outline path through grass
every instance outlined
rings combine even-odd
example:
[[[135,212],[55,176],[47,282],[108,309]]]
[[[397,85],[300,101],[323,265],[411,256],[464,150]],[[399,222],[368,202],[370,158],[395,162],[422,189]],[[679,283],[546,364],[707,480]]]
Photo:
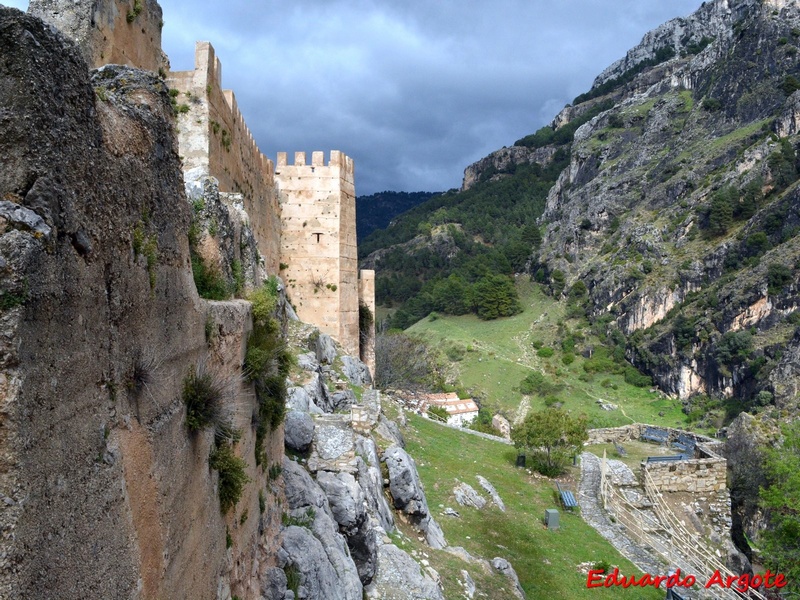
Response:
[[[585,360],[578,351],[572,364],[564,365],[561,341],[568,332],[583,338],[578,344],[577,350],[600,347],[599,340],[591,334],[585,321],[566,318],[566,306],[543,293],[538,285],[521,281],[518,286],[525,311],[519,315],[491,321],[482,321],[473,315],[429,317],[413,325],[408,331],[438,345],[446,355],[449,348],[460,385],[480,397],[488,408],[502,413],[512,421],[518,416],[522,396],[517,389],[522,379],[533,371],[541,372],[552,382],[564,386],[558,397],[566,409],[587,414],[592,427],[615,426],[639,422],[686,428],[686,419],[678,400],[665,398],[656,392],[627,384],[621,374],[601,373],[588,374],[584,368]],[[526,404],[534,411],[545,407],[543,397],[531,396]],[[618,405],[619,409],[610,411],[601,409],[598,400]],[[553,349],[552,357],[542,357],[536,346]]]

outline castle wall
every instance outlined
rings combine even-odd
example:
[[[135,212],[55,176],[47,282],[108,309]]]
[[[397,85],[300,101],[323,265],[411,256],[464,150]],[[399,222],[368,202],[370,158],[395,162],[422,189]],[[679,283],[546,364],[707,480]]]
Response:
[[[651,477],[655,488],[662,492],[688,492],[709,493],[726,489],[727,463],[723,457],[711,458],[693,459],[671,463],[667,462],[648,463],[643,462],[642,467]]]
[[[267,272],[278,273],[281,234],[277,196],[275,188],[273,163],[261,153],[239,109],[233,91],[222,89],[222,66],[210,42],[196,42],[194,71],[171,72],[167,81],[170,88],[179,90],[177,105],[187,105],[188,110],[178,114],[178,138],[184,169],[184,178],[191,195],[202,190],[201,178],[209,175],[217,178],[221,192],[242,193],[244,200],[244,207],[250,218],[250,226],[256,238]]]
[[[338,151],[331,151],[329,163],[325,164],[322,152],[313,152],[311,164],[307,164],[305,152],[296,152],[293,165],[288,164],[286,152],[279,153],[275,174],[281,213],[281,274],[287,286],[287,291],[301,320],[312,323],[341,343],[346,353],[355,356],[359,355],[357,260],[356,251],[354,168],[352,159]]]
[[[101,2],[90,0],[75,0],[68,2],[61,0],[31,0],[28,11],[32,15],[40,18],[54,26],[79,45],[82,53],[90,68],[95,68],[107,64],[122,64],[156,72],[167,69],[168,65],[161,48],[162,10],[156,0],[116,0]]]

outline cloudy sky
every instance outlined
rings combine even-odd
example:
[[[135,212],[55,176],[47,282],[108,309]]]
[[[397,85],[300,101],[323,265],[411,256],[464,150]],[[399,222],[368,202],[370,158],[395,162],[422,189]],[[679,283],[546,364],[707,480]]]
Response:
[[[195,40],[211,40],[223,65],[223,87],[235,90],[238,103],[262,151],[273,160],[278,151],[341,149],[355,159],[357,194],[367,194],[384,190],[437,191],[459,186],[466,165],[546,125],[568,101],[588,89],[597,74],[639,41],[644,33],[670,18],[687,15],[699,6],[701,0],[293,0],[258,2],[250,0],[159,0],[164,12],[163,46],[174,70],[192,70]],[[28,0],[0,0],[4,4],[26,9]]]

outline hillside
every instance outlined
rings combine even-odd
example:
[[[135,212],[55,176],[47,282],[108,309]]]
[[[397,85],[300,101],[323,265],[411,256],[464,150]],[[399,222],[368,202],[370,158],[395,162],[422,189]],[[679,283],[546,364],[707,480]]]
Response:
[[[579,296],[592,322],[602,322],[626,337],[628,358],[667,392],[685,399],[703,395],[736,399],[736,405],[711,407],[731,417],[754,404],[792,405],[794,373],[787,363],[796,345],[792,313],[797,305],[798,231],[797,197],[798,161],[796,147],[800,125],[800,71],[796,58],[800,34],[800,12],[796,4],[751,1],[706,3],[691,18],[674,20],[646,35],[642,43],[598,77],[593,87],[557,116],[552,125],[517,141],[514,152],[500,150],[466,169],[464,191],[450,192],[416,207],[361,244],[362,263],[377,270],[377,302],[400,307],[393,325],[405,328],[433,310],[453,314],[475,312],[474,285],[487,277],[526,272],[549,287],[554,296]],[[447,304],[442,297],[462,295],[464,302]]]
[[[386,228],[394,218],[436,195],[434,192],[402,192],[385,191],[368,195],[356,197],[356,223],[358,239],[363,239],[370,235],[374,230]]]
[[[609,353],[635,367],[661,391],[680,401],[684,415],[711,429],[729,424],[734,538],[750,554],[748,539],[763,548],[796,548],[796,536],[775,541],[781,516],[763,509],[769,497],[791,502],[779,492],[792,469],[780,471],[773,448],[783,444],[786,460],[796,460],[791,432],[780,427],[796,418],[798,407],[800,335],[798,271],[800,267],[800,161],[797,154],[800,141],[800,6],[792,0],[707,1],[692,16],[671,21],[645,35],[641,43],[598,76],[592,87],[556,116],[551,124],[466,168],[463,188],[415,208],[369,240],[362,261],[377,270],[378,300],[396,311],[390,325],[415,331],[467,349],[455,368],[465,387],[478,387],[497,408],[514,411],[515,393],[524,366],[502,357],[526,312],[504,320],[481,322],[480,317],[482,281],[493,287],[528,276],[559,303],[537,309],[522,293],[524,311],[568,310],[578,320],[585,317],[593,334]],[[567,405],[577,389],[569,369],[554,364],[549,375],[563,378]],[[486,319],[515,314],[513,310],[482,316]],[[432,311],[457,317],[425,319]],[[563,334],[553,336],[556,353]],[[758,492],[771,484],[775,495]],[[505,341],[502,331],[515,330]]]

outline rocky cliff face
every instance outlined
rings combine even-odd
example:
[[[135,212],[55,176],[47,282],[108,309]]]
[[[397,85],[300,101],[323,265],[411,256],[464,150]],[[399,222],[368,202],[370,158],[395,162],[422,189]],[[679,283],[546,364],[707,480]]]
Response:
[[[252,393],[241,384],[240,369],[250,317],[249,303],[240,301],[209,303],[197,297],[189,262],[188,236],[190,209],[185,199],[168,91],[156,76],[123,67],[106,67],[90,75],[78,49],[40,21],[10,9],[0,8],[0,117],[4,134],[0,140],[2,303],[2,470],[0,597],[125,598],[241,596],[254,598],[257,576],[271,561],[270,538],[279,535],[280,511],[276,509],[279,492],[253,464]],[[189,434],[181,394],[186,373],[202,363],[226,381],[226,400],[243,435],[236,451],[246,459],[251,480],[232,514],[221,514],[217,490],[218,474],[208,466],[213,432]],[[279,431],[266,441],[268,454],[279,455],[283,437]],[[259,511],[259,490],[267,496]]]
[[[589,309],[594,318],[612,314],[615,325],[629,337],[629,359],[653,376],[664,391],[686,398],[696,394],[734,395],[748,405],[761,392],[775,394],[794,387],[792,370],[777,366],[794,333],[793,316],[798,300],[797,267],[800,256],[798,201],[797,116],[797,47],[800,42],[800,8],[796,2],[710,1],[688,18],[674,20],[647,34],[640,44],[599,76],[585,102],[612,99],[611,107],[579,128],[574,137],[570,164],[550,192],[542,222],[546,224],[545,240],[533,269],[565,274],[566,291],[580,279],[589,288]],[[580,104],[566,112],[580,113]]]
[[[529,164],[537,164],[545,168],[552,160],[553,156],[556,152],[556,148],[550,146],[532,149],[521,146],[503,147],[469,166],[465,170],[462,185],[462,190],[467,190],[473,187],[476,183],[484,181],[495,181],[514,173],[518,165]]]

